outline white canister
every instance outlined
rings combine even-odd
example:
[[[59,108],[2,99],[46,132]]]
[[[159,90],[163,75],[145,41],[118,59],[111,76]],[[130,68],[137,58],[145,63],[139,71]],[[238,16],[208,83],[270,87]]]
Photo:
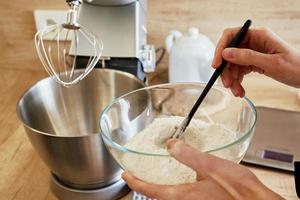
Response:
[[[170,32],[166,39],[166,48],[169,54],[169,82],[202,82],[206,83],[210,78],[214,70],[211,66],[212,60],[214,56],[215,46],[213,42],[206,36],[200,33],[198,29],[194,27],[189,29],[188,34],[184,35],[181,32],[174,30]]]

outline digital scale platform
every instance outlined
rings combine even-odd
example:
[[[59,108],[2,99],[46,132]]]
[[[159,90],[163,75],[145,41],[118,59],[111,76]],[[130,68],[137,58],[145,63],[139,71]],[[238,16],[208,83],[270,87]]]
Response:
[[[293,111],[289,111],[278,109],[263,107],[256,107],[258,116],[257,120],[256,129],[250,146],[242,162],[265,166],[290,171],[294,171],[293,161],[300,161],[300,112]]]

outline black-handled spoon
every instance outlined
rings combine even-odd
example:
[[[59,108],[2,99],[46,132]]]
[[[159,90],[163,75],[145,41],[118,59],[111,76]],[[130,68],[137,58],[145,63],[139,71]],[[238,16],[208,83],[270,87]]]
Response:
[[[185,130],[189,124],[200,105],[203,101],[209,91],[217,79],[223,71],[226,66],[228,62],[226,60],[222,59],[222,63],[221,64],[214,72],[198,99],[189,113],[178,128],[177,128],[172,137],[175,138],[181,138]],[[248,19],[244,24],[239,31],[234,37],[228,47],[238,47],[246,35],[250,26],[252,22]]]

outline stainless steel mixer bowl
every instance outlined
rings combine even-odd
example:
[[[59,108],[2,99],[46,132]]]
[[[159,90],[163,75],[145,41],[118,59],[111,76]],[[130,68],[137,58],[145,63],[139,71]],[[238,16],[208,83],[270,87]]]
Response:
[[[119,167],[109,154],[104,145],[101,138],[98,123],[99,114],[110,101],[130,91],[144,87],[144,83],[140,81],[132,75],[124,72],[114,70],[102,69],[94,69],[87,77],[74,86],[67,88],[56,83],[51,77],[43,79],[30,88],[20,99],[17,105],[17,113],[35,150],[53,173],[64,183],[72,187],[80,189],[89,189],[98,188],[110,184],[119,180],[121,171]],[[81,73],[81,70],[76,70],[75,73]]]

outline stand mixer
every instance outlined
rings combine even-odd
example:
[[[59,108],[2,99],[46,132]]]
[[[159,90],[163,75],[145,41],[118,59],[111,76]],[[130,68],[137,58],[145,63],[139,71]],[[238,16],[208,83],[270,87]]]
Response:
[[[146,0],[115,0],[111,1],[107,0],[89,0],[85,3],[81,0],[65,0],[69,6],[66,23],[50,25],[37,32],[35,36],[35,44],[39,58],[48,74],[54,77],[57,82],[65,86],[70,86],[76,84],[88,75],[95,66],[116,69],[131,73],[140,79],[145,80],[145,72],[153,72],[155,65],[155,51],[153,45],[147,45],[146,14]],[[84,68],[83,73],[76,76],[73,75],[76,68]],[[97,64],[100,58],[101,62]],[[103,52],[103,44],[105,47]]]
[[[141,80],[145,80],[145,73],[152,72],[155,70],[155,50],[153,46],[147,44],[147,0],[85,0],[81,6],[79,13],[79,23],[85,26],[89,30],[102,40],[104,47],[101,58],[101,61],[95,67],[110,68],[128,72],[136,76]],[[80,56],[79,60],[83,63],[87,62],[87,57],[91,54],[88,46],[80,43],[81,47],[78,52]]]
[[[74,58],[70,69],[54,70],[55,66],[66,66],[59,61],[55,62],[50,53],[59,48],[48,45],[39,37],[44,35],[37,33],[36,42],[39,57],[47,72],[53,77],[42,80],[36,84],[21,97],[17,108],[20,119],[23,123],[28,136],[35,149],[51,171],[51,190],[61,200],[105,200],[118,199],[130,190],[120,176],[121,171],[102,144],[97,120],[102,110],[109,102],[125,93],[145,86],[145,73],[155,71],[155,50],[153,46],[147,44],[146,18],[147,14],[147,0],[66,0],[70,7],[67,22],[54,27],[55,41],[60,43],[60,33],[56,35],[55,30],[67,29],[73,31],[74,39],[68,39],[68,32],[64,40],[69,44],[63,47],[62,53],[58,50],[57,57],[63,56],[62,63]],[[86,34],[77,34],[81,27]],[[108,68],[110,69],[93,69],[94,68]]]

